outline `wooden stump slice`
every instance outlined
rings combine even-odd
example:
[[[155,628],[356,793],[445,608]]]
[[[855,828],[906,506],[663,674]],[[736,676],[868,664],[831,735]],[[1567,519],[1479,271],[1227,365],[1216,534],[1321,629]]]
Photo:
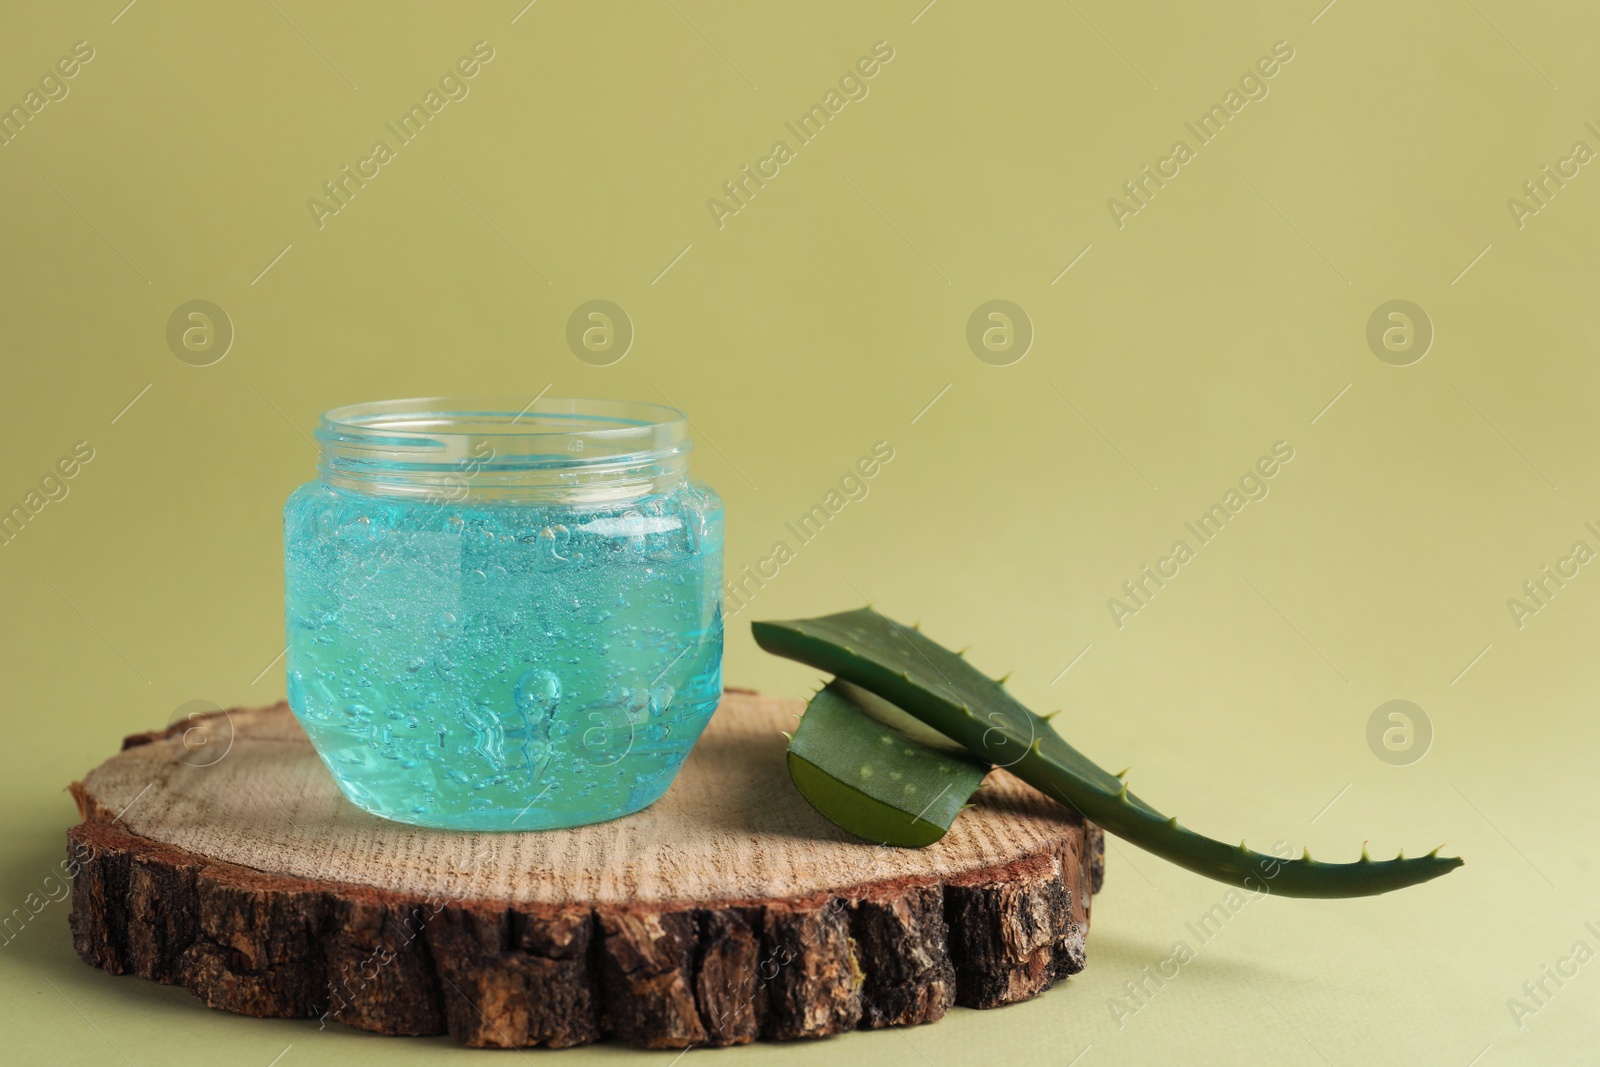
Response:
[[[471,1047],[572,1046],[612,1036],[648,1049],[729,1044],[934,1022],[954,1004],[986,1008],[1028,999],[1083,968],[1090,899],[1104,871],[1101,831],[998,770],[944,840],[919,851],[879,847],[852,839],[811,810],[788,780],[783,735],[804,703],[731,689],[672,787],[656,805],[624,819],[570,830],[517,833],[451,833],[381,821],[346,802],[286,706],[227,712],[126,739],[123,751],[73,785],[83,821],[68,833],[75,878],[71,923],[76,951],[95,967],[185,986],[212,1007],[254,1016],[326,1018],[384,1034],[449,1034]]]

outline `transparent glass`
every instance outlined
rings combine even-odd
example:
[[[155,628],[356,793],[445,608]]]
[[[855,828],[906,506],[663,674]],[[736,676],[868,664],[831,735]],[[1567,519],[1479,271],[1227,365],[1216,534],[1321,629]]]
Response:
[[[614,401],[452,398],[380,402],[330,410],[319,425],[319,478],[296,489],[284,507],[289,704],[347,798],[372,814],[405,823],[461,830],[524,830],[583,825],[642,810],[665,792],[715,709],[721,694],[723,511],[715,491],[688,477],[689,429],[680,412],[664,406]]]

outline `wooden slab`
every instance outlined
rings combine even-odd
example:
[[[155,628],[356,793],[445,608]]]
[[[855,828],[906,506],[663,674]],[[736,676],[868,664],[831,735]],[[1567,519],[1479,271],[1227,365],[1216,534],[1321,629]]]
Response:
[[[670,791],[652,807],[625,819],[569,830],[506,834],[432,831],[379,820],[345,801],[286,706],[226,712],[126,739],[123,751],[72,786],[84,821],[69,832],[69,852],[78,865],[70,919],[77,952],[95,967],[186,986],[212,1007],[256,1016],[322,1017],[385,1034],[449,1034],[472,1047],[572,1046],[613,1036],[649,1049],[731,1044],[935,1021],[954,1003],[986,1008],[1030,998],[1084,967],[1090,896],[1104,871],[1101,831],[998,770],[944,840],[921,851],[879,847],[852,839],[816,814],[795,791],[784,768],[785,737],[804,702],[730,689]]]

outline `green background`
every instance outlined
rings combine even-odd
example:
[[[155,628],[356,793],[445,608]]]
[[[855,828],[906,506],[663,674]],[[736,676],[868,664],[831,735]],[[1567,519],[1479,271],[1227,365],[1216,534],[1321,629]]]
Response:
[[[1519,228],[1506,201],[1600,125],[1599,10],[1577,3],[1008,4],[643,2],[315,5],[302,0],[224,4],[103,1],[8,7],[0,47],[0,102],[10,107],[79,39],[96,55],[0,154],[4,421],[0,508],[19,503],[78,440],[96,456],[0,553],[6,741],[0,752],[1,912],[41,890],[75,815],[65,784],[188,701],[265,704],[283,695],[279,508],[315,468],[309,433],[325,408],[383,397],[490,392],[670,399],[695,423],[697,472],[727,500],[730,571],[757,561],[878,440],[896,457],[729,625],[727,682],[800,695],[814,675],[756,650],[745,622],[876,604],[999,673],[1086,751],[1197,829],[1264,847],[1279,838],[1329,861],[1446,846],[1468,865],[1439,882],[1376,900],[1252,902],[1203,948],[1186,927],[1223,898],[1224,888],[1114,843],[1084,973],[1035,1001],[995,1012],[954,1011],[934,1027],[686,1056],[729,1063],[1322,1063],[1588,1063],[1600,997],[1600,962],[1587,964],[1519,1027],[1506,1003],[1600,924],[1594,844],[1600,572],[1586,566],[1519,628],[1506,602],[1600,523],[1594,449],[1598,175],[1587,165]],[[64,904],[52,904],[0,950],[0,1010],[8,1057],[24,1063],[405,1063],[474,1056],[440,1040],[403,1040],[211,1013],[184,991],[90,971],[71,952]],[[495,50],[469,88],[319,230],[306,204],[481,39]],[[1280,440],[1295,458],[1135,616],[1115,624],[1107,603]],[[880,39],[895,58],[720,230],[705,203],[773,144]],[[1106,202],[1170,147],[1280,39],[1295,58],[1120,229]],[[575,358],[564,337],[572,310],[599,297],[624,307],[637,335],[624,359],[602,368]],[[193,298],[222,306],[237,336],[220,363],[192,367],[167,347],[167,318]],[[1395,367],[1368,349],[1367,319],[1394,298],[1419,304],[1437,334],[1421,362]],[[995,367],[968,348],[967,319],[992,298],[1020,305],[1036,333],[1025,359]],[[1368,717],[1394,698],[1420,705],[1435,734],[1425,759],[1395,767],[1368,749]],[[1112,998],[1181,939],[1198,957],[1119,1027]],[[645,1055],[605,1045],[564,1055],[563,1063]]]

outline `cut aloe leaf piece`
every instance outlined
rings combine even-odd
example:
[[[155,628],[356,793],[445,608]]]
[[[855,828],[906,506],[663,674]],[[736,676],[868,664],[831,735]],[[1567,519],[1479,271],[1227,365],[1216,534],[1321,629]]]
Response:
[[[871,693],[835,678],[812,698],[790,742],[788,768],[796,787],[821,814],[850,833],[875,843],[920,848],[941,839],[986,775],[988,767],[967,755],[965,750]],[[916,724],[917,741],[891,724],[904,720]]]

